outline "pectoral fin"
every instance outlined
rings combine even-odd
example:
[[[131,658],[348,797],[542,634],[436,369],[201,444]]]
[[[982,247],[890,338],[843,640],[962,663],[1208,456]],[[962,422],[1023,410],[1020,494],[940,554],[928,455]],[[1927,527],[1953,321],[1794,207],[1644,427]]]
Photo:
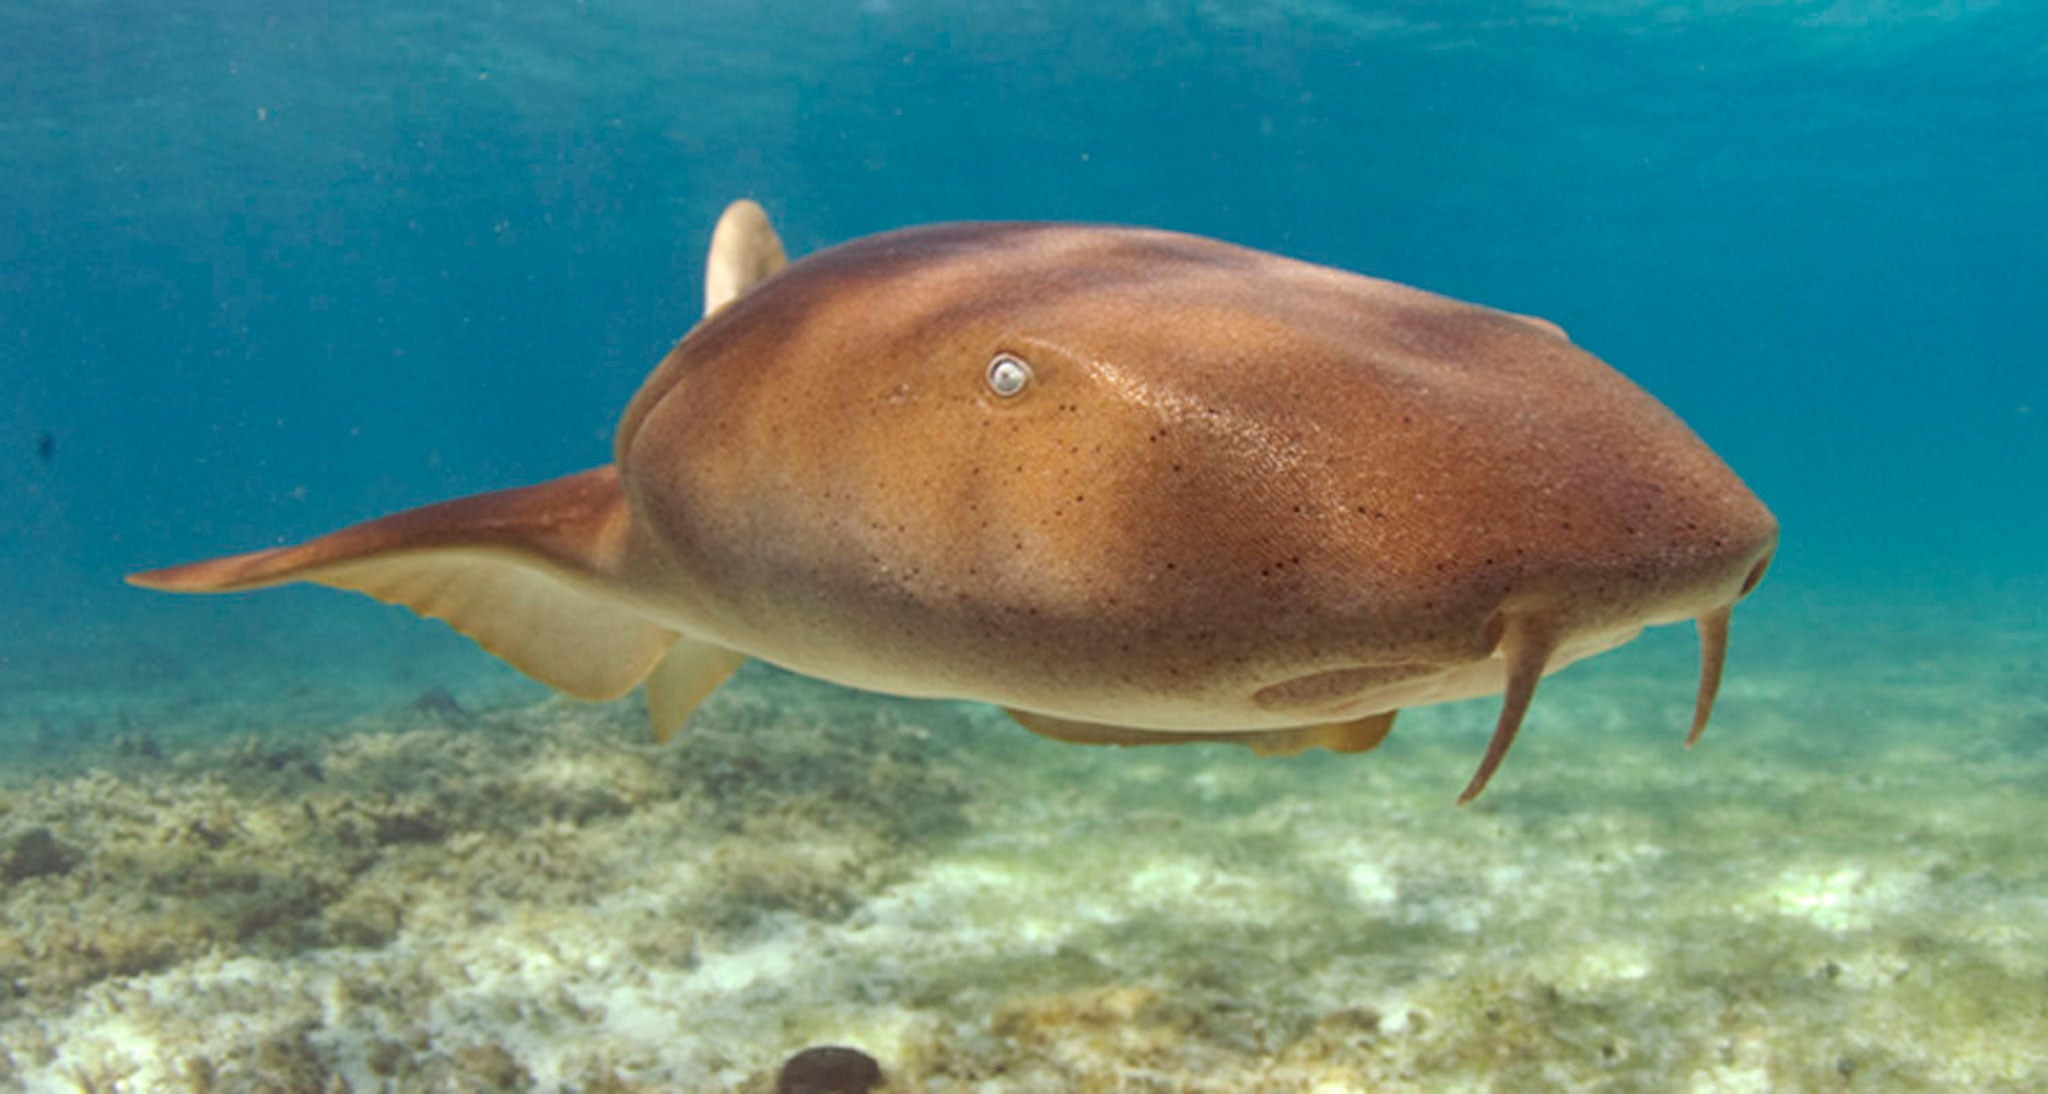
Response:
[[[1315,746],[1341,753],[1358,753],[1377,747],[1390,732],[1397,712],[1390,711],[1346,722],[1268,730],[1180,732],[1117,726],[1071,720],[1005,707],[1010,716],[1029,731],[1053,739],[1080,744],[1129,746],[1204,743],[1229,743],[1247,746],[1260,756],[1293,756]]]
[[[370,521],[301,544],[133,575],[127,580],[142,587],[179,592],[233,592],[301,581],[356,591],[446,622],[522,672],[557,689],[585,699],[610,699],[628,691],[660,663],[677,635],[626,607],[615,583],[630,519],[614,468],[605,467],[538,485],[459,499]]]

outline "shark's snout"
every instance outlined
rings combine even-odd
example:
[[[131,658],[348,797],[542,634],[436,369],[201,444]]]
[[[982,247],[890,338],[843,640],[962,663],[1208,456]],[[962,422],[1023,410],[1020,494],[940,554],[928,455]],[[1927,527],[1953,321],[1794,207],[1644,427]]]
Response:
[[[1646,625],[1693,620],[1699,637],[1700,663],[1693,715],[1684,745],[1696,746],[1712,714],[1726,662],[1733,607],[1757,588],[1776,554],[1779,525],[1761,503],[1745,492],[1726,512],[1711,513],[1715,537],[1703,544],[1674,541],[1654,568],[1659,580],[1632,597],[1614,595],[1611,583],[1623,579],[1620,573],[1580,575],[1587,586],[1583,599],[1607,611],[1574,620],[1568,610],[1504,608],[1490,625],[1500,636],[1495,650],[1504,668],[1503,706],[1485,756],[1458,800],[1463,805],[1478,797],[1506,754],[1531,703],[1537,682],[1551,668],[1627,642]],[[1567,595],[1560,600],[1567,605],[1577,598]]]

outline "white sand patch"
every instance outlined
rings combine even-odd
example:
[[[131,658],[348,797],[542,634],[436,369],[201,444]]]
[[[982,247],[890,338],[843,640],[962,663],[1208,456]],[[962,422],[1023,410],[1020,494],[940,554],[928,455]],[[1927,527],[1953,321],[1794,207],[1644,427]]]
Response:
[[[1867,992],[1880,990],[1898,982],[1912,967],[1912,963],[1902,954],[1886,950],[1868,950],[1832,964],[1834,981],[1847,988]]]
[[[1359,862],[1350,867],[1346,874],[1346,881],[1351,896],[1359,904],[1372,912],[1382,914],[1394,907],[1400,899],[1400,887],[1391,873],[1379,864],[1371,862]]]
[[[1595,940],[1584,946],[1550,955],[1533,963],[1532,971],[1569,997],[1590,998],[1645,980],[1654,973],[1654,960],[1650,949],[1641,943],[1624,940]]]
[[[15,1076],[26,1091],[70,1091],[116,1081],[133,1090],[182,1089],[191,1084],[187,1066],[197,1046],[223,1046],[259,1039],[271,1031],[325,1016],[334,978],[318,971],[280,967],[276,962],[247,958],[228,960],[209,958],[166,972],[98,986],[66,1014],[46,1018],[40,1024],[46,1051],[15,1054],[16,1066],[33,1061]]]
[[[1879,917],[1895,913],[1918,895],[1926,882],[1924,875],[1893,869],[1847,866],[1824,872],[1813,870],[1786,870],[1775,885],[1760,898],[1764,906],[1780,914],[1801,919],[1837,934],[1868,929]]]

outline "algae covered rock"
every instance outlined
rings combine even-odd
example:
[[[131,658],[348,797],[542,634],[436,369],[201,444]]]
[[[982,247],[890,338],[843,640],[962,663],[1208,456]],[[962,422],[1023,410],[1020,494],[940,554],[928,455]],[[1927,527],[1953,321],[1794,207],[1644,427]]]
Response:
[[[77,861],[77,853],[60,843],[48,826],[38,825],[23,830],[6,839],[4,845],[0,845],[0,879],[10,884],[32,878],[68,872]]]

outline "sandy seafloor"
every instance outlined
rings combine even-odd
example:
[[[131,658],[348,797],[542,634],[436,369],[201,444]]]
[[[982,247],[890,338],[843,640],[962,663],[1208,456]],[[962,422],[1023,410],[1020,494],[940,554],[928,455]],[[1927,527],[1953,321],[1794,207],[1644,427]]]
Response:
[[[261,671],[261,650],[13,651],[4,656],[6,777],[0,821],[0,1086],[63,1090],[766,1090],[785,1055],[812,1043],[854,1043],[880,1058],[897,1091],[2044,1089],[2048,1087],[2048,651],[2041,588],[1919,607],[1779,592],[1737,615],[1736,655],[1717,722],[1698,751],[1679,748],[1691,690],[1691,638],[1676,630],[1550,679],[1502,776],[1475,807],[1452,807],[1491,726],[1488,702],[1411,712],[1375,755],[1261,760],[1226,746],[1109,751],[1036,740],[983,706],[886,701],[751,667],[665,749],[646,742],[636,699],[602,706],[541,698],[453,644],[406,666],[410,702],[306,684],[346,676],[348,664]]]

